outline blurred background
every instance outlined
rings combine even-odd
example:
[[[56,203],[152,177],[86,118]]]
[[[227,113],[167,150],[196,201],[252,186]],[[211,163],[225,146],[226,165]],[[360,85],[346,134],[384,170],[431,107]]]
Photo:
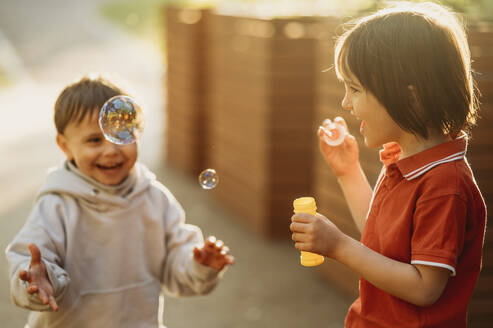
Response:
[[[64,160],[56,145],[52,114],[55,99],[64,86],[85,74],[102,72],[125,89],[143,106],[147,120],[146,129],[142,138],[140,158],[176,196],[186,210],[188,222],[199,225],[206,235],[213,234],[229,245],[237,260],[214,292],[207,296],[181,299],[165,298],[164,322],[169,327],[342,327],[347,308],[357,295],[357,275],[330,260],[316,268],[304,268],[299,265],[299,256],[290,239],[289,226],[293,199],[310,194],[316,198],[319,210],[335,221],[341,229],[355,238],[359,238],[334,177],[319,157],[315,133],[323,119],[342,115],[360,142],[357,123],[340,110],[343,88],[331,70],[334,38],[343,31],[341,23],[384,6],[385,2],[372,0],[330,1],[313,0],[293,1],[229,0],[225,1],[107,0],[0,0],[0,116],[2,120],[0,147],[0,248],[4,249],[26,220],[36,191],[42,185],[47,169]],[[493,2],[486,0],[440,1],[460,12],[466,24],[477,82],[482,95],[482,118],[473,133],[468,157],[488,206],[493,205],[493,169],[491,165],[493,86]],[[470,306],[470,327],[490,327],[493,320],[493,235],[487,230],[482,273]],[[11,304],[6,260],[3,255],[0,259],[0,315],[3,327],[23,327],[28,313]],[[361,146],[361,158],[365,171],[373,184],[380,169],[377,152]],[[218,171],[219,183],[215,190],[202,190],[197,181],[198,173],[209,167]]]

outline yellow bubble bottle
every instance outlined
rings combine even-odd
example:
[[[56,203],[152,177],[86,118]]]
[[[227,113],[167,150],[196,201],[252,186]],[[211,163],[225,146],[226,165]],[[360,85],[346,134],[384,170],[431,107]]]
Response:
[[[316,203],[314,197],[302,197],[296,199],[293,201],[294,213],[308,213],[316,216]],[[320,255],[313,253],[309,252],[301,251],[300,259],[301,265],[306,266],[316,266],[322,264],[324,261],[324,257]]]

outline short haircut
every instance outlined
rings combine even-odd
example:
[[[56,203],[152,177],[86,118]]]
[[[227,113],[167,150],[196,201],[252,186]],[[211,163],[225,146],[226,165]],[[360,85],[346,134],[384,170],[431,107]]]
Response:
[[[356,77],[364,88],[372,93],[385,108],[394,121],[404,130],[427,139],[431,132],[455,135],[462,130],[468,131],[476,122],[478,104],[475,83],[472,75],[470,53],[463,25],[455,14],[443,6],[431,3],[400,3],[358,20],[353,27],[340,36],[335,45],[335,68],[339,79],[347,80],[351,74]]]
[[[78,124],[83,121],[86,116],[99,112],[104,103],[111,98],[118,95],[125,95],[127,94],[102,76],[93,77],[85,76],[79,80],[65,87],[58,97],[55,104],[54,111],[54,121],[58,133],[63,134],[65,129],[70,122],[75,122]]]

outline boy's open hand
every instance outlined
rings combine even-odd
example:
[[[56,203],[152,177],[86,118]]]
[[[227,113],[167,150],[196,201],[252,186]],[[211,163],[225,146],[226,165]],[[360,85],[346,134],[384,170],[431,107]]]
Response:
[[[53,288],[49,280],[44,262],[41,259],[41,254],[39,248],[33,243],[28,245],[31,255],[31,260],[29,270],[22,270],[18,273],[20,279],[29,283],[27,290],[28,294],[37,294],[43,304],[49,304],[52,309],[56,312],[58,311],[58,306],[55,300]]]
[[[234,263],[234,257],[229,254],[229,248],[220,240],[216,240],[215,236],[209,236],[205,242],[202,248],[194,247],[194,259],[199,263],[203,265],[208,266],[215,269],[219,271],[223,269],[225,265],[230,265]]]

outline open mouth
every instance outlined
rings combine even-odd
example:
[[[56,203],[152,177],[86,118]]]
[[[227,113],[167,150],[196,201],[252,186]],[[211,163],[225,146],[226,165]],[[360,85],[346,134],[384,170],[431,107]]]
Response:
[[[96,165],[99,169],[106,170],[110,170],[117,169],[123,166],[123,162],[120,163],[110,164],[101,165],[103,164],[96,164]]]

